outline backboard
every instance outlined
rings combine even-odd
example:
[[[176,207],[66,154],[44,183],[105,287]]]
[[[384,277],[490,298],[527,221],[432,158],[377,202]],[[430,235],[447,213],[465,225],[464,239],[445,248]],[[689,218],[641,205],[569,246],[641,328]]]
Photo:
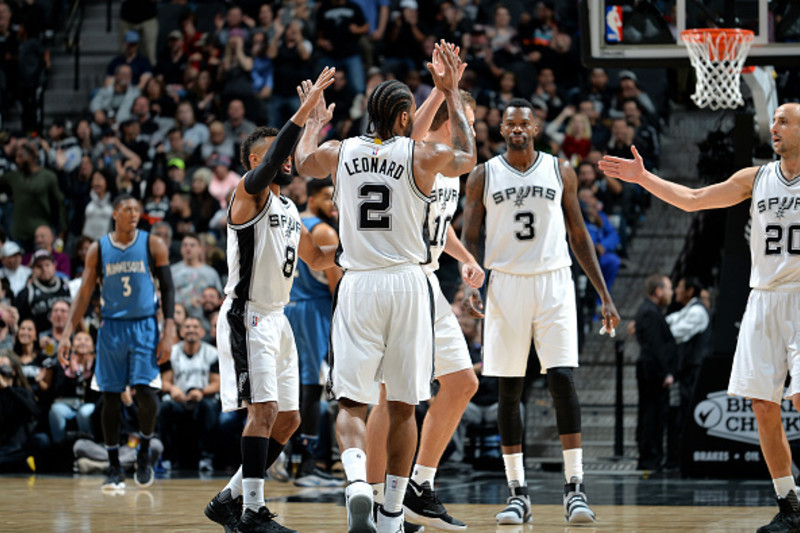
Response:
[[[800,3],[796,0],[579,0],[579,20],[581,33],[582,59],[587,67],[631,68],[640,67],[676,67],[689,66],[687,50],[680,40],[680,32],[685,29],[700,28],[743,28],[755,31],[755,39],[747,58],[746,65],[795,65],[800,54]]]

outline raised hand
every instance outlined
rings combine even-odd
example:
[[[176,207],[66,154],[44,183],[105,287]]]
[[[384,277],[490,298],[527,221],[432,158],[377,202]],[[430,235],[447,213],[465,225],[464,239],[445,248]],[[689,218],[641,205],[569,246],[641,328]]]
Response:
[[[434,67],[433,63],[428,63],[427,68],[431,73],[435,86],[442,91],[449,91],[456,90],[458,86],[459,76],[459,72],[461,61],[459,57],[454,53],[452,47],[443,40],[436,44],[434,54],[438,55],[438,59],[442,66],[440,72]]]
[[[301,109],[307,109],[314,101],[314,105],[310,109],[308,118],[321,124],[325,124],[331,120],[335,108],[335,104],[331,104],[326,107],[323,91],[333,83],[333,76],[336,69],[326,67],[320,75],[316,83],[312,84],[309,79],[304,81],[296,88],[301,101]]]
[[[634,156],[634,160],[605,155],[599,162],[598,166],[606,175],[623,181],[636,183],[640,181],[646,172],[643,160],[635,146],[631,146],[631,150]]]
[[[436,49],[434,49],[432,56],[432,63],[437,72],[443,75],[444,71],[444,66],[440,57]],[[460,58],[460,47],[457,46],[451,43],[447,43],[447,46],[453,51],[456,56]],[[460,80],[468,64],[462,61],[459,66],[458,75],[458,80]]]

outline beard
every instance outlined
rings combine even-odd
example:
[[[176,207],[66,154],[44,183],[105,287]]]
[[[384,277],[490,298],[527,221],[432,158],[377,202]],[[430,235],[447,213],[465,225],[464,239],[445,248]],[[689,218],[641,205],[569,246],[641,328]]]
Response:
[[[275,177],[273,182],[280,186],[287,186],[291,184],[293,180],[293,175],[289,174],[279,171]]]

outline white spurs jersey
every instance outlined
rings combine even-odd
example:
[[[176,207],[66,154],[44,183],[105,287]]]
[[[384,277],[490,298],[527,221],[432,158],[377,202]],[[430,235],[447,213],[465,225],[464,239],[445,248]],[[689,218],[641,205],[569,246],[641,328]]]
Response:
[[[752,263],[750,286],[756,289],[791,291],[800,291],[800,175],[787,180],[780,168],[780,161],[774,161],[759,168],[754,179],[751,210],[752,218],[750,238],[751,259]]]
[[[533,164],[527,171],[520,171],[512,167],[501,154],[485,162],[484,203],[486,213],[485,268],[511,274],[528,275],[552,271],[571,265],[566,236],[566,230],[562,208],[563,184],[556,157],[539,151]]]
[[[435,179],[434,187],[432,191],[428,224],[430,239],[431,262],[424,267],[427,273],[431,273],[439,269],[439,259],[445,247],[448,231],[458,206],[459,199],[460,177],[448,177],[438,173]]]
[[[276,196],[270,191],[266,204],[259,214],[249,222],[240,225],[232,224],[230,220],[230,206],[228,210],[227,239],[227,260],[229,277],[224,292],[228,297],[246,300],[261,308],[272,309],[283,306],[288,303],[298,256],[297,251],[300,239],[302,224],[297,208],[292,201],[282,196]]]
[[[334,200],[339,211],[340,227],[340,248],[336,263],[346,270],[367,270],[403,264],[423,264],[429,261],[427,217],[430,199],[417,188],[413,174],[413,159],[414,141],[406,137],[395,137],[384,141],[362,136],[344,140],[340,148],[334,194]]]

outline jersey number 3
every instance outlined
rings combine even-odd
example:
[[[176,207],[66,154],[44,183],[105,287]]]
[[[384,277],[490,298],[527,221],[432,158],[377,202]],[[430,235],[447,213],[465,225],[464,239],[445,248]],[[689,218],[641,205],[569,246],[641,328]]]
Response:
[[[516,212],[514,218],[515,222],[519,222],[523,225],[520,230],[515,232],[515,237],[521,241],[532,240],[535,236],[535,230],[534,226],[535,218],[534,213],[527,211]]]
[[[365,183],[358,188],[359,198],[364,199],[359,205],[359,211],[358,230],[387,230],[391,229],[391,215],[387,213],[391,205],[391,190],[387,185],[379,183]]]

